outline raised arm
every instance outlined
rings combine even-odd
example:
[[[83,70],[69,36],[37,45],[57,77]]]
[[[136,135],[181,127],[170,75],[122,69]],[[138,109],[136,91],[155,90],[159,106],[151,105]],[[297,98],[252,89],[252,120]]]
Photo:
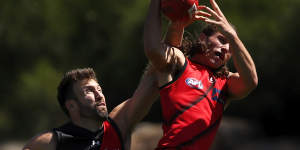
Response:
[[[191,12],[191,18],[187,19],[178,20],[174,22],[170,21],[166,34],[164,41],[161,40],[161,35],[160,0],[151,0],[151,2],[145,24],[144,29],[144,50],[147,57],[154,66],[159,72],[167,72],[171,73],[175,71],[175,69],[181,68],[184,64],[185,58],[184,54],[178,49],[181,45],[183,37],[184,29],[186,27],[196,20],[203,20],[204,18],[197,16],[203,16],[208,17],[211,15],[201,10],[206,7],[201,5]]]
[[[184,26],[182,22],[179,21],[175,22],[170,21],[168,26],[167,31],[164,42],[169,45],[172,46],[177,47],[181,47],[184,31],[185,26]]]
[[[161,41],[161,34],[162,36],[161,27],[161,21],[160,4],[160,0],[151,0],[146,20],[144,27],[144,50],[147,57],[153,66],[160,72],[171,72],[174,70],[168,70],[171,68],[175,68],[172,66],[183,63],[184,57],[181,51],[174,47],[169,46],[165,44]]]
[[[126,137],[130,135],[132,130],[139,121],[141,121],[148,112],[150,109],[152,105],[158,98],[159,93],[158,92],[157,82],[156,78],[154,74],[154,70],[152,67],[148,68],[147,68],[144,74],[141,79],[139,84],[132,97],[116,107],[113,110],[110,114],[110,117],[116,122],[120,129],[125,139]]]
[[[234,65],[238,73],[231,73],[229,78],[228,85],[229,92],[230,98],[235,99],[240,99],[246,96],[256,87],[258,83],[258,79],[254,62],[251,56],[246,48],[242,42],[239,38],[236,32],[227,20],[226,18],[215,1],[216,0],[210,0],[211,6],[212,4],[213,9],[206,7],[206,10],[214,17],[210,18],[202,17],[206,23],[212,24],[218,27],[219,31],[226,36],[229,41],[230,46],[230,50],[232,54]]]

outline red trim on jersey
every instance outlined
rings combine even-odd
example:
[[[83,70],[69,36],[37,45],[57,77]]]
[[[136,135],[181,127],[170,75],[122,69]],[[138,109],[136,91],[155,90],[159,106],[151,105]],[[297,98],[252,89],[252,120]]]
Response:
[[[104,131],[103,139],[100,150],[124,150],[124,145],[122,137],[119,129],[112,119],[108,118],[108,120],[104,122],[103,121]]]

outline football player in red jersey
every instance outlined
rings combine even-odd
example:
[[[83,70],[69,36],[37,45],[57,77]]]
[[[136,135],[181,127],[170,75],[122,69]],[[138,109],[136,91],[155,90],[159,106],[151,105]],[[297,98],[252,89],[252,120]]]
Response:
[[[210,0],[212,9],[206,6],[198,6],[198,9],[194,11],[192,17],[188,20],[179,20],[171,23],[168,29],[165,41],[161,43],[161,15],[160,0],[151,0],[149,9],[144,28],[144,50],[147,57],[156,70],[156,74],[160,91],[161,103],[163,119],[163,128],[164,134],[158,144],[157,149],[176,150],[180,149],[187,150],[209,150],[221,121],[224,109],[231,101],[245,98],[252,90],[256,88],[258,81],[255,65],[248,51],[238,36],[236,31],[228,21],[220,9],[215,0]],[[206,23],[207,26],[194,41],[182,43],[184,28],[196,20],[200,20]],[[237,72],[231,72],[226,68],[226,64],[232,57]]]

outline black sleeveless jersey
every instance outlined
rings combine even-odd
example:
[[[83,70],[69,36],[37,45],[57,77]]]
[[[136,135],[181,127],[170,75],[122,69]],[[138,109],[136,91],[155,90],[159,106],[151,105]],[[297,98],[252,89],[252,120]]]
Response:
[[[103,134],[103,127],[97,131],[96,132],[92,132],[84,128],[82,128],[73,124],[74,123],[69,122],[57,128],[54,128],[53,131],[56,141],[56,149],[59,150],[99,150],[102,142]]]

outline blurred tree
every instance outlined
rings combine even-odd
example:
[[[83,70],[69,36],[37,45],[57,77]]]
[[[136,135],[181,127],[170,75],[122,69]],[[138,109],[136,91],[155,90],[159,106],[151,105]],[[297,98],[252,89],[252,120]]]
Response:
[[[63,114],[59,107],[58,103],[56,99],[56,88],[61,78],[62,74],[57,72],[50,63],[46,60],[40,58],[33,67],[34,68],[21,73],[19,76],[20,80],[16,86],[15,84],[15,89],[14,93],[16,101],[10,101],[11,108],[11,118],[19,118],[14,120],[14,124],[11,126],[9,131],[22,135],[26,135],[29,133],[37,133],[43,131],[45,127],[56,124],[65,119],[66,119]]]

